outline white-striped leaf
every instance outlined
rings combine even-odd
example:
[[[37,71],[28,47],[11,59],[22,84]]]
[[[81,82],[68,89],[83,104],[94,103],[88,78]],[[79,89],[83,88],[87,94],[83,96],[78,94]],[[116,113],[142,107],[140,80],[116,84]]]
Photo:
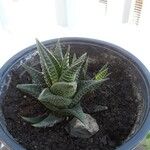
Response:
[[[65,108],[71,103],[72,99],[67,98],[60,96],[52,94],[48,88],[45,88],[41,93],[38,98],[38,99],[41,103],[44,102],[49,103],[54,106],[62,108]]]
[[[60,80],[60,81],[69,82],[74,82],[76,78],[78,71],[80,68],[82,64],[82,62],[78,62],[80,63],[76,63],[75,65],[71,66],[61,75]]]
[[[82,62],[81,69],[79,69],[79,71],[77,73],[76,77],[76,81],[81,80],[85,80],[86,78],[87,69],[88,65],[88,59],[87,57],[83,63]]]
[[[71,61],[71,65],[74,64],[74,63],[77,59],[77,57],[75,53],[74,53]]]
[[[106,78],[106,76],[107,78],[110,73],[108,73],[108,66],[107,68],[108,64],[105,64],[99,71],[95,76],[95,80],[101,80]]]
[[[46,83],[48,79],[49,80],[53,83],[52,84],[58,81],[59,76],[60,72],[61,68],[60,70],[60,65],[59,63],[53,54],[41,43],[37,40],[36,41],[37,45],[37,49],[39,53],[42,66],[41,64],[41,66],[44,74],[47,79],[46,81]],[[52,85],[49,85],[49,82],[47,83],[49,87]]]
[[[53,84],[50,89],[51,92],[55,95],[64,96],[62,97],[71,98],[73,96],[74,96],[75,93],[77,88],[77,83],[75,82],[58,82],[54,84]]]
[[[61,72],[62,74],[65,70],[69,68],[69,64],[70,54],[70,47],[69,45],[66,53],[62,61],[62,72]]]
[[[46,83],[48,87],[51,87],[52,83],[51,79],[47,70],[44,64],[41,62],[42,71],[44,76],[45,83]]]
[[[59,39],[56,44],[56,45],[55,49],[53,53],[55,57],[56,57],[60,64],[61,64],[61,63],[63,59],[63,55],[61,45]]]
[[[84,62],[87,57],[87,53],[84,53],[84,54],[79,57],[79,58],[74,61],[74,63],[77,63],[81,61]]]
[[[86,58],[85,62],[83,63],[81,75],[80,74],[81,78],[81,79],[85,80],[86,78],[88,66],[88,62],[89,58]]]
[[[107,78],[105,79],[100,80],[96,81],[98,80],[93,80],[81,81],[79,85],[78,86],[79,88],[77,92],[72,101],[71,105],[68,107],[71,107],[75,105],[81,100],[82,96],[89,92],[93,91],[98,88],[99,88],[99,87],[104,81],[109,80]]]
[[[75,81],[76,78],[78,74],[83,62],[84,62],[86,57],[86,53],[82,55],[79,59],[75,61],[73,65],[72,65],[61,75],[60,80],[60,81],[71,82]]]

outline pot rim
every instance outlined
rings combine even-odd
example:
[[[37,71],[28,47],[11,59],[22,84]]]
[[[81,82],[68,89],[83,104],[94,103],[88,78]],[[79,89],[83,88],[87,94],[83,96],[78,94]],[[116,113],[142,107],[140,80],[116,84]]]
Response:
[[[64,42],[68,43],[66,42],[72,43],[70,42],[77,43],[85,43],[93,45],[100,45],[110,49],[111,47],[112,51],[113,51],[124,56],[130,60],[135,66],[141,74],[142,77],[146,87],[147,95],[147,99],[149,99],[147,109],[146,115],[144,120],[142,121],[144,122],[141,127],[130,139],[126,140],[125,141],[123,144],[116,148],[117,150],[121,150],[134,149],[144,138],[150,129],[150,124],[149,126],[150,120],[150,75],[148,70],[139,59],[129,52],[122,48],[111,43],[99,40],[87,38],[77,37],[63,37],[65,38],[60,38],[60,41]],[[24,49],[12,57],[1,67],[0,72],[0,84],[10,68],[17,62],[25,55],[28,54],[36,49],[36,45],[32,45]],[[9,136],[7,135],[3,129],[2,125],[1,124],[0,133],[0,138],[12,148],[15,147],[23,150],[24,148],[16,142]],[[56,42],[59,39],[52,39],[50,40],[49,40],[42,42],[45,46],[47,46]]]

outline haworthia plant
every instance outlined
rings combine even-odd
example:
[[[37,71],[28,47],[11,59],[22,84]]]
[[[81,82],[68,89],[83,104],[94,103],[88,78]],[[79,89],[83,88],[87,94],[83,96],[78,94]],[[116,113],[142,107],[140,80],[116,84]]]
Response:
[[[66,118],[71,117],[75,117],[84,123],[85,114],[82,109],[80,102],[81,98],[87,93],[96,89],[105,81],[106,81],[109,74],[107,65],[104,65],[98,72],[93,79],[85,81],[88,67],[88,60],[87,53],[82,54],[78,59],[75,53],[72,57],[70,51],[70,45],[64,54],[62,47],[58,40],[54,51],[48,49],[40,42],[36,39],[37,50],[40,58],[40,62],[42,71],[40,72],[33,68],[24,64],[23,65],[24,69],[28,72],[32,79],[32,84],[17,84],[17,88],[24,92],[29,94],[35,97],[42,104],[49,110],[49,114],[45,115],[45,114],[35,117],[29,117],[21,116],[24,120],[31,123],[35,127],[44,127],[48,126],[50,127],[55,124],[60,122]],[[102,108],[101,106],[97,106],[95,111],[101,110]]]

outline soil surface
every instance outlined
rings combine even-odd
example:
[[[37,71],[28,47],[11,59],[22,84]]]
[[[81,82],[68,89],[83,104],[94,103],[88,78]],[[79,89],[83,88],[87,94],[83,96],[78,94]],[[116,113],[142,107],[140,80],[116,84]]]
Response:
[[[3,98],[3,111],[8,130],[15,139],[24,147],[29,150],[113,150],[123,142],[128,137],[134,126],[138,118],[139,109],[140,101],[136,95],[134,87],[138,78],[133,75],[138,73],[133,69],[130,63],[126,61],[116,57],[116,54],[109,54],[104,51],[94,53],[91,51],[89,52],[90,58],[90,63],[88,69],[88,75],[92,77],[100,68],[103,65],[107,62],[109,63],[110,80],[107,81],[97,90],[84,96],[82,100],[82,105],[84,109],[84,112],[89,113],[96,119],[99,125],[100,129],[95,135],[88,139],[83,139],[71,137],[64,129],[66,122],[58,124],[51,128],[34,128],[28,123],[22,120],[20,116],[35,116],[42,113],[46,111],[45,107],[41,104],[33,97],[22,92],[16,88],[16,85],[20,83],[31,83],[30,76],[26,73],[22,73],[24,68],[20,67],[19,68],[15,67],[10,71],[11,79],[10,83],[7,90],[6,94]],[[94,113],[91,113],[93,108],[96,104],[100,104],[108,107],[108,110],[103,111]],[[29,64],[33,65],[36,61],[32,59],[32,63],[28,60]],[[40,68],[38,65],[34,67]],[[83,48],[81,46],[79,50]],[[33,58],[38,60],[38,58]]]

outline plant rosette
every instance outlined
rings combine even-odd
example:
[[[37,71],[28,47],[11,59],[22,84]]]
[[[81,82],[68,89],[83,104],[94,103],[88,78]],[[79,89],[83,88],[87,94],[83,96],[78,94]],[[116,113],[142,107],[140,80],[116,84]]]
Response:
[[[50,149],[60,149],[64,150],[79,149],[107,149],[105,150],[121,149],[121,150],[134,148],[145,136],[149,129],[148,125],[149,119],[149,87],[150,83],[149,78],[149,73],[139,60],[126,51],[114,45],[102,41],[80,38],[63,38],[59,40],[52,40],[42,43],[37,40],[35,45],[24,50],[11,59],[2,67],[0,72],[1,80],[1,92],[0,96],[1,104],[1,127],[0,138],[12,149],[29,149],[33,150]]]

